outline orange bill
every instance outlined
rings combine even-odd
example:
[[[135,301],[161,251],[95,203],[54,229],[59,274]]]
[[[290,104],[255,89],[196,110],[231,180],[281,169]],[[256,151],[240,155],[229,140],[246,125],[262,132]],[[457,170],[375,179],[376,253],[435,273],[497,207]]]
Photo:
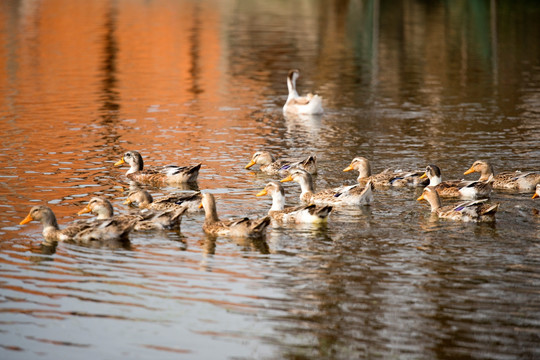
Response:
[[[199,209],[203,208],[203,204],[202,201],[198,207]]]
[[[286,182],[293,181],[292,176],[290,175],[284,179],[280,180],[280,182]]]
[[[25,219],[20,222],[19,225],[23,225],[34,220],[30,214],[28,214]]]
[[[538,197],[539,197],[538,193],[535,193],[532,197],[532,199],[534,199]]]
[[[255,165],[255,163],[252,159],[245,167],[245,169],[248,169],[254,165]]]
[[[469,169],[465,172],[464,171],[464,175],[470,174],[474,172],[475,172],[474,168],[472,167]]]
[[[420,201],[425,199],[424,196],[424,194],[421,195],[421,196],[417,198],[417,201]]]
[[[267,195],[267,191],[268,190],[264,189],[255,195],[258,196],[256,197]]]
[[[84,209],[81,210],[76,214],[80,215],[91,212],[93,210],[88,206],[87,205]]]
[[[119,166],[125,163],[124,159],[122,156],[121,160],[120,160],[113,165],[115,166]]]
[[[419,178],[422,179],[423,179],[427,177],[427,173],[425,173]]]

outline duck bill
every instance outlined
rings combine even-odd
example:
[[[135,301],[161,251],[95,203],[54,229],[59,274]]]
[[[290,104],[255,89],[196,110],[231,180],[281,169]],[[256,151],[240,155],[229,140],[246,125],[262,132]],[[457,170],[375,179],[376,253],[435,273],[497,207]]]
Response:
[[[33,217],[29,214],[28,214],[25,219],[22,220],[19,224],[19,225],[23,225],[28,223],[34,220]]]
[[[122,203],[125,205],[131,205],[132,203],[132,201],[128,199],[127,199]]]
[[[201,202],[198,207],[199,209],[203,208],[203,203]]]
[[[87,206],[83,209],[81,210],[76,214],[81,215],[86,213],[90,213],[92,211],[90,207],[88,206]]]
[[[125,163],[123,156],[119,161],[114,164],[114,166],[119,166]]]
[[[420,175],[420,179],[423,179],[427,177],[427,175],[425,172],[421,177]]]
[[[474,172],[475,172],[474,168],[470,167],[472,168],[468,169],[465,173],[464,171],[464,175],[470,174]]]
[[[350,165],[344,169],[343,168],[343,172],[347,172],[353,170],[353,167]]]
[[[248,169],[254,165],[255,165],[255,163],[252,159],[245,167],[245,169]]]
[[[293,181],[293,180],[291,175],[290,175],[284,179],[280,180],[280,182],[288,182]]]
[[[267,195],[267,191],[268,190],[264,189],[255,195],[258,197],[262,196]]]
[[[424,196],[424,194],[421,195],[421,196],[417,198],[417,201],[421,201],[425,199]]]
[[[532,199],[534,199],[540,196],[540,195],[537,194],[539,193],[535,193],[532,197]]]

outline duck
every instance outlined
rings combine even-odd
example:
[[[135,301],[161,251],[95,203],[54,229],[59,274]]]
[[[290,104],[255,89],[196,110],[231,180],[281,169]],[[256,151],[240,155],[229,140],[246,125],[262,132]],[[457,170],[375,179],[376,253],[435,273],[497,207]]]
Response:
[[[82,245],[116,243],[129,244],[129,240],[128,235],[134,227],[136,221],[127,222],[114,219],[103,220],[94,222],[79,222],[60,229],[55,215],[50,207],[43,205],[39,205],[31,208],[26,218],[21,221],[20,225],[26,224],[32,221],[40,221],[44,229],[42,233],[46,241],[60,242],[58,241],[73,242]]]
[[[155,200],[148,191],[140,188],[129,191],[127,198],[124,202],[125,205],[133,205],[142,209],[148,209],[160,211],[186,208],[186,212],[200,212],[199,203],[200,205],[202,197],[200,191],[187,194],[180,193],[163,196]]]
[[[221,220],[218,218],[215,199],[212,193],[203,193],[201,203],[199,206],[205,210],[205,220],[203,226],[203,230],[206,234],[218,236],[219,235],[223,235],[235,237],[259,237],[263,236],[268,225],[270,224],[271,220],[270,216],[266,216],[258,219],[241,218],[229,220]]]
[[[492,191],[492,176],[486,181],[470,181],[460,180],[442,181],[441,170],[437,165],[431,164],[426,167],[425,173],[421,177],[429,179],[429,186],[435,188],[440,197],[456,197],[464,199],[470,199],[485,198],[490,196]]]
[[[300,77],[300,73],[298,69],[293,69],[288,72],[287,81],[288,97],[283,109],[283,113],[294,114],[309,114],[313,115],[320,114],[324,112],[322,105],[322,98],[318,95],[310,94],[300,97],[296,89],[296,80]]]
[[[199,171],[201,167],[201,163],[191,166],[186,166],[182,167],[174,165],[170,165],[158,167],[144,168],[144,164],[143,159],[140,153],[132,150],[125,153],[119,161],[114,164],[114,166],[120,166],[126,163],[131,167],[126,173],[127,178],[139,183],[147,183],[164,185],[167,184],[178,184],[190,182],[196,182],[198,177]]]
[[[372,188],[372,183],[370,179],[365,186],[361,184],[356,184],[348,186],[343,186],[336,188],[323,190],[314,194],[314,187],[311,175],[305,171],[300,169],[296,169],[290,172],[289,176],[279,181],[286,182],[293,181],[299,184],[301,188],[300,200],[309,204],[313,203],[317,205],[346,205],[354,206],[369,205],[373,201]]]
[[[275,221],[287,223],[326,223],[332,210],[332,206],[326,205],[322,206],[318,206],[314,204],[292,207],[285,207],[285,192],[283,187],[280,182],[272,181],[267,184],[263,190],[256,194],[257,197],[268,195],[272,196],[272,206],[268,213]]]
[[[540,184],[537,184],[536,187],[535,193],[533,194],[532,199],[534,199],[538,197],[540,197]]]
[[[293,162],[287,160],[281,159],[276,160],[269,151],[259,151],[254,153],[249,163],[245,167],[246,170],[257,164],[260,165],[260,170],[268,174],[284,174],[292,169],[299,168],[303,169],[313,175],[317,173],[316,155],[311,155],[301,161]]]
[[[496,189],[502,189],[526,191],[531,191],[535,189],[536,185],[540,183],[540,172],[536,171],[530,172],[523,172],[519,171],[511,172],[503,172],[495,175],[493,167],[488,161],[480,160],[476,160],[468,170],[464,172],[464,175],[470,174],[474,172],[479,172],[481,175],[478,181],[486,181],[493,175],[493,180],[492,187]]]
[[[136,214],[114,215],[114,210],[111,202],[107,199],[100,197],[92,197],[86,206],[76,214],[81,215],[86,213],[90,213],[97,215],[96,220],[104,220],[113,219],[119,222],[135,222],[133,229],[135,231],[162,230],[169,229],[178,229],[180,226],[182,216],[186,210],[185,208],[170,209],[158,212],[149,210],[144,210]]]
[[[437,190],[430,186],[428,186],[423,191],[422,195],[416,201],[426,200],[430,204],[432,213],[436,214],[439,218],[443,218],[457,221],[470,222],[491,222],[495,220],[495,215],[499,207],[498,203],[493,205],[486,203],[487,199],[473,200],[463,202],[455,206],[448,206],[442,207],[441,200]]]
[[[351,161],[350,165],[343,169],[344,172],[355,170],[359,172],[357,180],[359,184],[365,185],[370,179],[375,188],[391,186],[397,187],[412,186],[423,186],[427,185],[427,181],[421,180],[421,177],[424,171],[414,171],[406,172],[387,169],[380,173],[372,175],[370,162],[367,158],[359,156],[361,157],[356,157]]]

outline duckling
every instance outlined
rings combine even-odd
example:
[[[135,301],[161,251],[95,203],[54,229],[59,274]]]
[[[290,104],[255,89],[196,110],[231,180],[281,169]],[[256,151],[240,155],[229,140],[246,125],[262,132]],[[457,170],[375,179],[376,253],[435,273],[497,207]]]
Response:
[[[123,156],[114,166],[119,166],[125,163],[129,164],[130,168],[126,173],[127,178],[140,183],[147,183],[163,185],[170,184],[174,184],[190,182],[195,182],[197,179],[201,165],[200,163],[196,165],[182,167],[173,165],[169,165],[160,167],[144,168],[144,163],[142,157],[138,151],[128,151]]]
[[[185,208],[181,208],[171,209],[164,211],[157,212],[148,210],[144,210],[137,214],[115,215],[113,207],[109,200],[101,197],[93,197],[89,202],[86,207],[78,212],[78,216],[86,213],[90,213],[97,215],[96,220],[114,219],[118,222],[135,222],[133,230],[136,231],[158,230],[173,229],[178,229],[180,225],[182,216],[186,210]]]
[[[422,178],[429,177],[429,186],[434,187],[438,193],[440,197],[458,197],[464,199],[468,199],[485,198],[490,196],[492,189],[491,183],[492,177],[487,181],[474,181],[454,180],[442,182],[441,171],[438,166],[431,164],[426,167],[426,171],[422,176]]]
[[[177,209],[185,208],[189,212],[200,212],[199,205],[201,202],[202,197],[200,191],[189,194],[172,194],[155,199],[151,195],[148,191],[139,188],[134,190],[129,193],[124,203],[124,204],[128,205],[132,204],[140,208],[145,209],[157,210],[159,211]]]
[[[129,243],[128,235],[135,225],[135,221],[130,222],[120,221],[113,219],[98,221],[90,223],[84,222],[73,224],[62,229],[59,228],[56,217],[52,210],[49,207],[42,205],[32,207],[25,219],[20,222],[20,226],[32,221],[39,221],[43,226],[43,235],[46,241],[68,241],[86,245],[98,243],[103,244],[120,242],[121,243]]]
[[[485,203],[487,199],[469,201],[461,203],[456,206],[448,206],[442,207],[440,198],[438,192],[432,187],[428,186],[424,190],[421,196],[416,201],[427,200],[430,204],[432,213],[434,213],[440,218],[446,218],[452,220],[467,222],[490,222],[495,220],[495,215],[500,204],[493,205]]]
[[[327,221],[328,217],[332,210],[332,206],[319,206],[312,204],[301,206],[285,208],[285,192],[283,186],[278,182],[272,181],[267,184],[263,190],[256,194],[257,197],[263,196],[268,194],[272,196],[272,206],[268,214],[275,220],[279,222],[304,223],[322,223]]]
[[[287,78],[288,96],[287,100],[283,108],[283,113],[304,114],[323,114],[322,101],[320,96],[311,94],[311,93],[306,96],[300,97],[296,89],[296,81],[300,75],[299,70],[295,69],[289,71]]]
[[[256,164],[260,165],[260,170],[269,174],[285,174],[286,172],[296,168],[300,168],[307,171],[311,174],[316,174],[317,172],[316,155],[311,155],[302,161],[292,162],[282,159],[277,160],[267,151],[260,151],[253,154],[251,160],[245,167],[247,170]]]
[[[292,181],[297,182],[301,188],[300,200],[309,203],[313,203],[317,205],[354,205],[352,206],[368,205],[373,201],[372,188],[372,183],[370,179],[365,186],[358,184],[323,190],[314,194],[313,181],[311,175],[305,171],[300,169],[297,169],[290,172],[289,176],[284,179],[280,180],[280,182],[285,182]]]
[[[493,180],[492,187],[496,189],[506,189],[513,190],[530,191],[534,190],[536,185],[540,183],[540,172],[536,171],[532,172],[523,172],[519,171],[511,172],[503,172],[495,175],[494,173],[493,166],[488,161],[477,160],[473,164],[464,174],[465,175],[475,172],[479,172],[481,175],[478,181],[486,181],[493,175]]]
[[[359,175],[357,179],[358,183],[364,185],[370,180],[375,187],[375,188],[391,186],[397,187],[410,186],[424,186],[424,181],[420,179],[423,172],[419,171],[406,172],[387,169],[378,174],[372,175],[370,161],[364,157],[355,157],[350,164],[350,165],[342,171],[347,172],[353,170],[359,171]]]
[[[203,226],[205,233],[212,235],[227,235],[235,237],[258,237],[263,236],[266,228],[271,223],[271,219],[268,215],[262,218],[251,220],[247,218],[242,218],[222,221],[218,218],[215,200],[214,196],[209,193],[203,193],[200,207],[204,208],[205,214],[205,220]]]

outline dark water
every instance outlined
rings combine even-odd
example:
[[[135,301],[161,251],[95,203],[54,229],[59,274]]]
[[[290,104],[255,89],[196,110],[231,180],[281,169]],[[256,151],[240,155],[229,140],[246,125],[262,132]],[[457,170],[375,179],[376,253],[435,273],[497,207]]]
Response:
[[[265,242],[207,238],[201,231],[202,215],[184,217],[181,232],[132,234],[130,249],[91,249],[62,242],[55,247],[43,246],[40,224],[17,225],[34,204],[48,204],[63,225],[73,220],[92,195],[107,196],[121,213],[125,196],[114,184],[126,170],[112,167],[126,149],[140,150],[148,164],[203,164],[198,188],[216,194],[220,217],[264,214],[271,200],[254,197],[272,177],[244,170],[252,152],[263,148],[286,158],[315,153],[319,160],[318,189],[354,182],[354,175],[340,171],[357,155],[371,159],[374,172],[388,168],[417,169],[436,162],[446,179],[459,178],[477,158],[491,160],[496,171],[540,169],[540,7],[536,2],[464,1],[125,1],[0,1],[0,235],[0,347],[1,359],[56,358],[86,359],[95,358],[288,358],[525,359],[540,358],[540,258],[539,217],[532,212],[540,207],[528,193],[495,192],[490,200],[501,203],[495,224],[467,224],[432,220],[427,204],[417,202],[418,189],[377,190],[372,207],[335,211],[327,227],[295,226],[269,229]],[[315,91],[324,98],[325,115],[317,117],[284,117],[281,110],[286,97],[285,77],[290,68],[300,68],[299,92]],[[286,186],[288,204],[298,203],[298,185]],[[151,189],[155,196],[180,189]]]

